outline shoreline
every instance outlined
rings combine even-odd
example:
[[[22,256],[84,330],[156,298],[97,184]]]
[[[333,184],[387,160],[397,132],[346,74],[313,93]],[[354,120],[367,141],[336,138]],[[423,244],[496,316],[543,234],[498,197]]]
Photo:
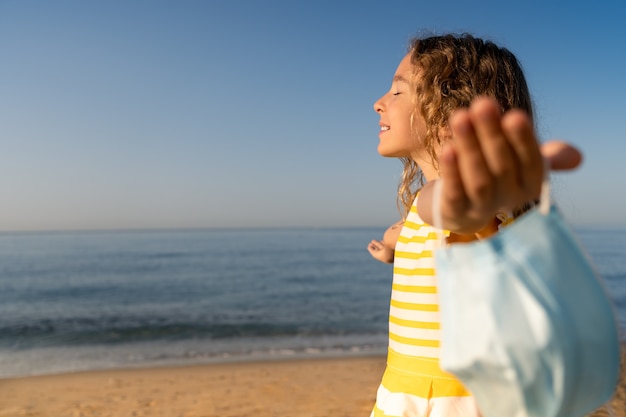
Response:
[[[122,344],[108,347],[103,345],[99,346],[73,347],[65,349],[57,347],[42,348],[17,352],[0,350],[0,380],[38,376],[68,374],[80,372],[171,367],[200,366],[204,365],[259,362],[270,362],[288,360],[304,360],[320,358],[336,359],[353,357],[374,356],[386,356],[387,346],[357,339],[355,344],[329,338],[318,346],[311,346],[311,341],[306,340],[295,343],[291,340],[283,341],[271,340],[269,345],[264,346],[254,340],[246,341],[252,346],[256,347],[247,351],[234,349],[229,352],[212,351],[203,351],[202,342],[195,343],[187,341],[178,342]],[[310,347],[303,347],[308,342]]]
[[[66,369],[36,373],[0,376],[0,388],[3,381],[45,377],[56,377],[79,374],[114,372],[128,372],[154,369],[185,368],[219,366],[225,366],[269,364],[273,363],[326,360],[333,361],[349,360],[355,358],[386,358],[386,348],[384,353],[376,350],[368,351],[334,351],[330,352],[273,354],[249,355],[217,357],[206,359],[186,359],[174,358],[167,360],[140,362],[90,368]]]

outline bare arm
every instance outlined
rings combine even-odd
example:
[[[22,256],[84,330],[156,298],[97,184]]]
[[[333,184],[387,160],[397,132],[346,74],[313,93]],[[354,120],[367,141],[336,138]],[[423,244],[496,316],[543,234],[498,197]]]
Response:
[[[395,247],[404,222],[400,221],[389,227],[385,232],[382,240],[372,240],[368,245],[367,249],[374,259],[378,260],[385,263],[393,263],[394,259]]]

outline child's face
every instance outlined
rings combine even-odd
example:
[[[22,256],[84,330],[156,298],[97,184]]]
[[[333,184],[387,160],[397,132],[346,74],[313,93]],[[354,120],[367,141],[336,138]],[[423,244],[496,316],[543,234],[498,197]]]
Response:
[[[415,110],[414,95],[415,87],[410,80],[414,80],[413,67],[410,61],[410,55],[406,55],[400,63],[394,76],[390,90],[374,104],[374,109],[380,116],[380,127],[378,151],[384,157],[407,157],[415,160],[419,159],[419,139],[425,137],[426,130],[423,118],[417,115],[413,116],[413,124],[411,118]]]

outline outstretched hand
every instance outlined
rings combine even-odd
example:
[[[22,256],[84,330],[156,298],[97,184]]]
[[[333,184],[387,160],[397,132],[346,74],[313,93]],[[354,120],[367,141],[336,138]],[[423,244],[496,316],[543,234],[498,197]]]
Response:
[[[549,142],[540,147],[531,122],[527,114],[520,110],[511,110],[502,115],[495,100],[483,97],[473,101],[469,108],[458,110],[450,117],[449,123],[453,139],[447,143],[440,156],[440,174],[443,181],[441,197],[441,213],[444,228],[458,234],[474,234],[492,226],[496,213],[509,211],[539,197],[544,173],[544,156],[551,170],[572,169],[579,165],[581,158],[580,152],[565,142]]]

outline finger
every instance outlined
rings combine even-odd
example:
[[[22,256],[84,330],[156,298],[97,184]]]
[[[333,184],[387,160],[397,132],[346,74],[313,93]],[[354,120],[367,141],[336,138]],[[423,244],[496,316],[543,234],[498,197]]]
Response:
[[[450,210],[449,216],[455,216],[466,208],[468,203],[468,198],[465,191],[458,166],[456,152],[452,144],[448,143],[443,149],[440,156],[440,171],[443,182],[443,186],[441,194],[442,202],[442,210]],[[442,213],[444,216],[448,213]]]
[[[368,248],[370,248],[373,250],[378,250],[382,249],[382,245],[379,241],[373,240],[373,242],[372,240],[368,246]]]
[[[501,122],[500,108],[497,102],[489,98],[483,97],[474,100],[470,108],[470,115],[478,141],[481,147],[485,161],[493,178],[496,180],[497,191],[498,195],[513,191],[519,188],[518,179],[518,164],[510,144],[505,134],[502,129]]]
[[[532,199],[538,197],[544,175],[543,159],[534,131],[533,127],[527,114],[520,110],[513,110],[505,114],[502,121],[502,125],[517,158],[519,165],[519,170],[521,185],[524,191],[523,199]],[[524,201],[517,201],[521,204]]]
[[[547,142],[541,146],[541,152],[544,158],[548,160],[550,169],[555,170],[568,170],[576,168],[582,163],[582,155],[580,151],[571,144],[557,140],[553,140],[548,142]]]
[[[459,177],[468,200],[479,207],[483,206],[493,198],[493,181],[487,165],[484,159],[481,148],[474,131],[469,114],[468,110],[460,110],[452,114],[449,123],[452,133],[457,163]]]

